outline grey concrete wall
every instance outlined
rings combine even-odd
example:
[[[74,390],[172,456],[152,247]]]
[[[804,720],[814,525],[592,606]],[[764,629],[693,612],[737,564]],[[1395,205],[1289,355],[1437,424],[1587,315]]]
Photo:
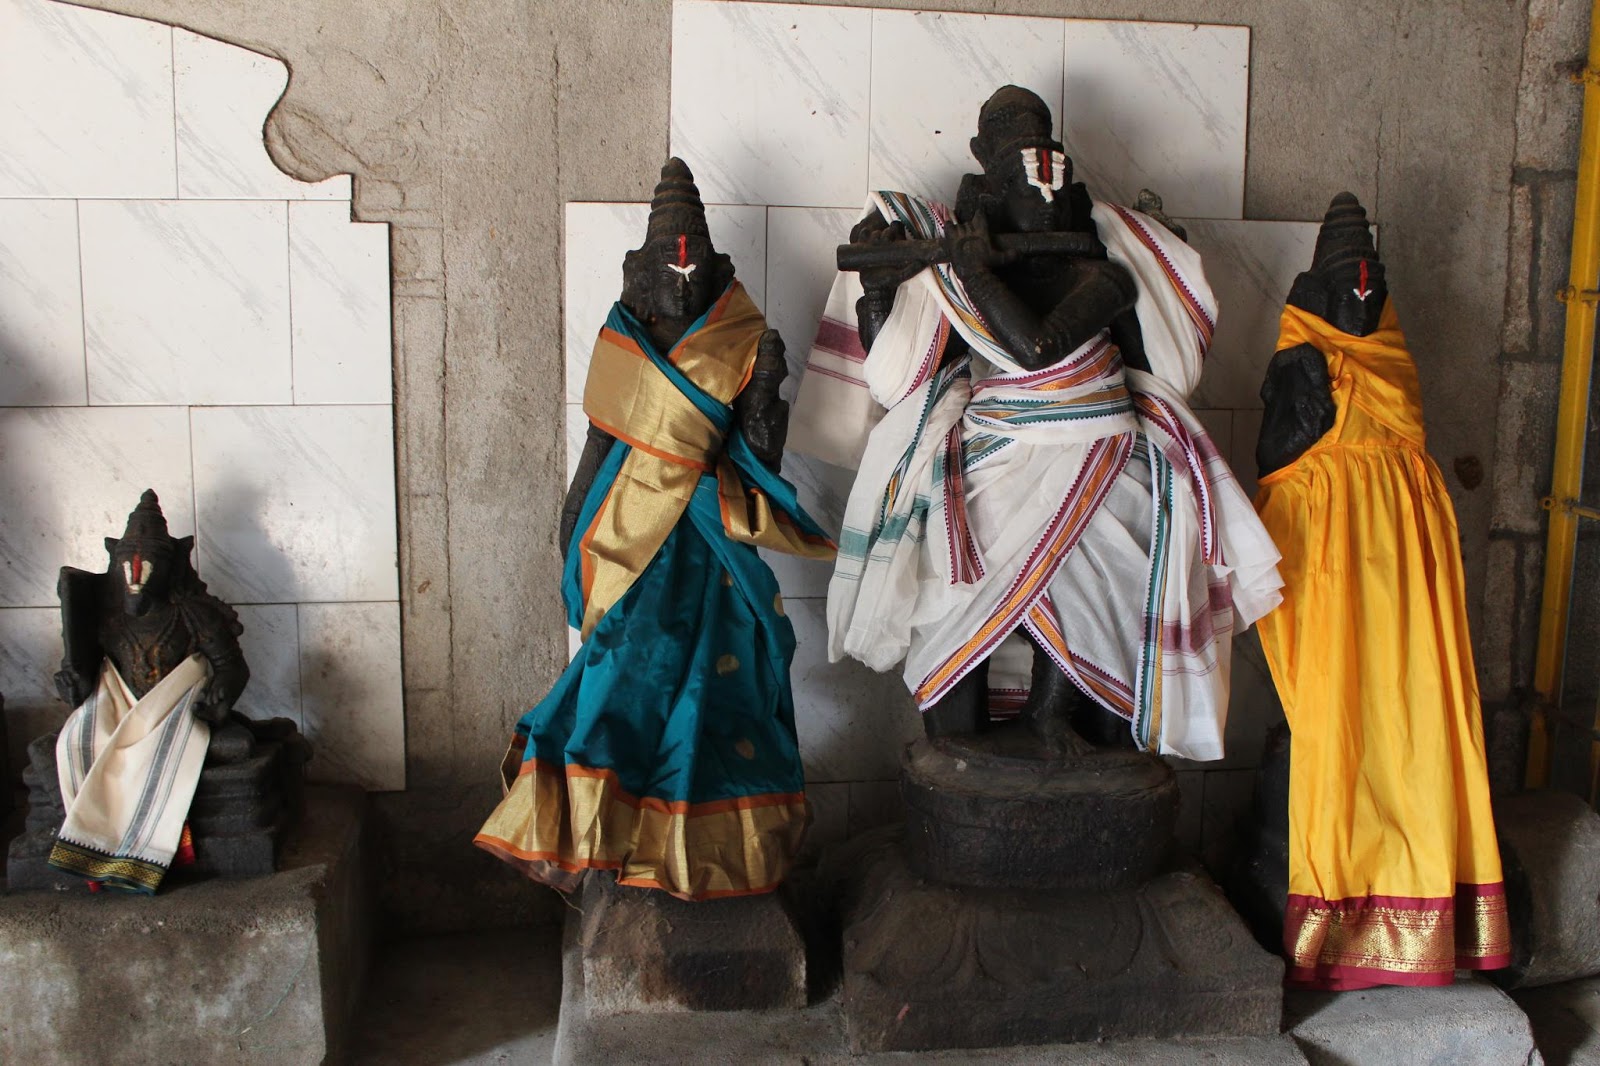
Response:
[[[390,901],[406,924],[437,927],[558,914],[555,899],[523,888],[467,843],[497,796],[494,771],[517,715],[542,694],[566,660],[553,535],[562,488],[561,205],[568,200],[645,200],[668,145],[669,0],[386,0],[96,0],[90,5],[174,23],[284,59],[293,73],[287,95],[266,124],[269,147],[284,169],[307,180],[352,171],[358,217],[393,225],[397,436],[409,791],[377,798],[389,846]],[[1335,191],[1356,191],[1382,228],[1389,278],[1422,373],[1432,447],[1458,504],[1475,615],[1479,614],[1490,556],[1491,488],[1473,466],[1497,471],[1495,413],[1506,373],[1540,374],[1538,358],[1501,363],[1514,166],[1571,170],[1558,149],[1547,166],[1515,156],[1528,3],[1280,0],[1084,0],[1071,7],[1046,0],[945,0],[951,10],[1245,24],[1252,32],[1247,218],[1316,220]],[[1534,200],[1556,213],[1562,190],[1519,178],[1523,221]],[[1567,102],[1557,97],[1535,125],[1559,143]],[[1557,21],[1555,0],[1531,0],[1541,36]],[[1510,637],[1490,625],[1485,663],[1498,662]],[[1506,581],[1506,536],[1496,539],[1495,581]],[[1518,458],[1543,446],[1536,429],[1517,439]],[[1512,570],[1529,547],[1511,536]],[[1520,426],[1543,410],[1533,396]]]

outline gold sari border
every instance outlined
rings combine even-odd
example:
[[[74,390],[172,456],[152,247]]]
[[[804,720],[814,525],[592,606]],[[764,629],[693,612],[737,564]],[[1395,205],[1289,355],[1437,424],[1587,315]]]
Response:
[[[1390,984],[1422,986],[1450,984],[1456,969],[1496,969],[1511,964],[1511,942],[1503,883],[1458,885],[1455,897],[1364,896],[1335,900],[1296,894],[1289,895],[1284,937],[1289,966],[1285,982],[1292,987],[1345,990]]]
[[[616,870],[621,884],[659,889],[689,901],[770,892],[778,886],[791,868],[810,819],[804,792],[763,794],[696,803],[637,796],[620,787],[614,770],[529,760],[473,842],[522,871],[527,877],[567,892],[577,887],[579,872],[591,869]]]

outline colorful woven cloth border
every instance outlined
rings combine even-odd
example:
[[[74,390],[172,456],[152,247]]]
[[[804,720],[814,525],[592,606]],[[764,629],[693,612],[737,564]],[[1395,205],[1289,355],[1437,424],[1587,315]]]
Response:
[[[144,894],[154,894],[166,873],[165,867],[134,858],[107,855],[90,848],[59,838],[51,850],[48,860],[50,866],[85,878],[109,888]]]
[[[1454,897],[1363,896],[1331,901],[1304,895],[1289,895],[1285,925],[1286,983],[1292,987],[1337,991],[1388,985],[1434,986],[1451,984],[1456,969],[1488,970],[1506,967],[1511,961],[1510,934],[1503,883],[1479,885],[1461,884]]]

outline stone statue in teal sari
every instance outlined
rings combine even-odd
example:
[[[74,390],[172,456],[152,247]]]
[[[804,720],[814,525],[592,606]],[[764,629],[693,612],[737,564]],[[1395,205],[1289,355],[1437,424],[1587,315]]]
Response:
[[[625,260],[624,289],[597,340],[583,399],[590,435],[562,517],[564,602],[584,644],[549,694],[520,720],[505,769],[506,795],[475,841],[541,882],[571,890],[585,869],[616,870],[619,881],[698,899],[768,892],[782,881],[798,850],[808,818],[788,673],[796,644],[776,581],[756,547],[830,559],[834,548],[778,473],[788,408],[776,395],[783,376],[783,348],[710,240],[703,207],[687,166],[674,158],[662,169],[644,245]]]

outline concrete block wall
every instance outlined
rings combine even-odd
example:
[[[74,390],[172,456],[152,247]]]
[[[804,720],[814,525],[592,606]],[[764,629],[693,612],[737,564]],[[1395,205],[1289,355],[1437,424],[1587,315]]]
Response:
[[[252,677],[239,708],[254,717],[291,717],[316,744],[313,779],[388,790],[405,787],[396,534],[387,227],[351,221],[349,176],[308,183],[288,177],[269,160],[258,131],[287,82],[287,69],[276,60],[172,26],[38,0],[0,0],[0,419],[0,676],[15,770],[30,739],[59,725],[66,713],[51,680],[62,658],[55,578],[61,565],[105,569],[104,536],[118,536],[144,488],[156,489],[174,536],[196,535],[194,562],[210,590],[238,608]]]

